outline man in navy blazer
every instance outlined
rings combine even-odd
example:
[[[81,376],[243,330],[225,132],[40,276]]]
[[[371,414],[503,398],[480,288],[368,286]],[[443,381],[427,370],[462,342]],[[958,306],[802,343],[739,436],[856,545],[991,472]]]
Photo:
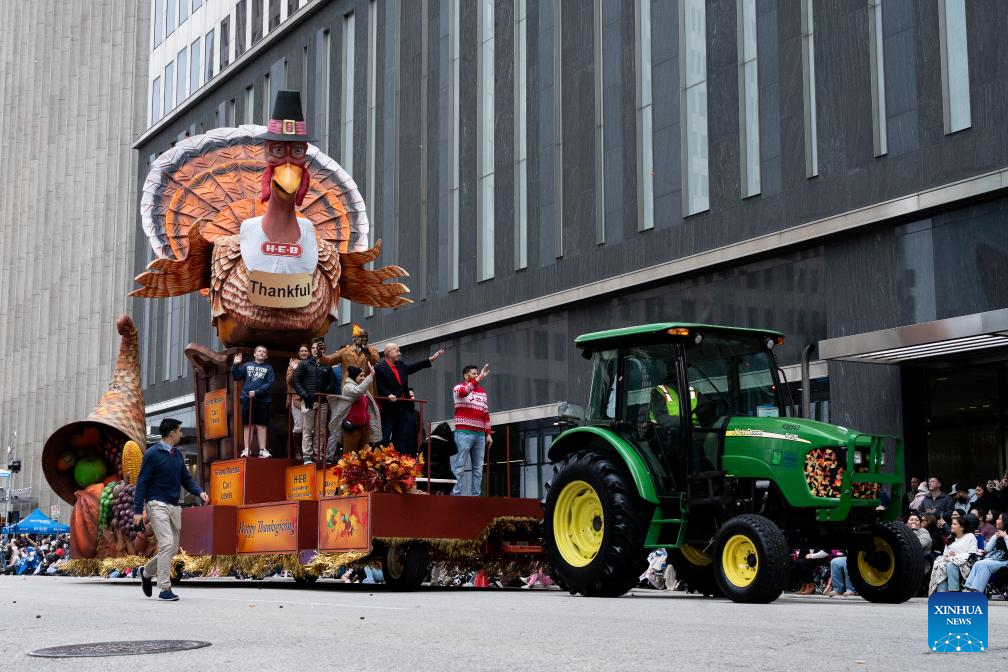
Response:
[[[391,441],[398,452],[414,456],[418,453],[417,438],[418,428],[414,426],[414,405],[409,396],[409,375],[422,369],[431,367],[434,361],[440,357],[444,351],[440,349],[428,358],[412,364],[402,363],[400,348],[394,343],[387,343],[384,348],[384,359],[374,366],[375,379],[381,411],[382,433],[382,443],[387,444]]]

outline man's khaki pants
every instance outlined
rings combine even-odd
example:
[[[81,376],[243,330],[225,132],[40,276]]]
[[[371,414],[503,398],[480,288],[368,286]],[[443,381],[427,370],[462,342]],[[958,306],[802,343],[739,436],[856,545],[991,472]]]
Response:
[[[315,458],[315,448],[318,447],[320,454],[323,447],[321,442],[326,429],[328,414],[328,404],[324,401],[316,402],[312,408],[305,411],[302,427],[302,452],[304,460],[311,460]],[[320,416],[316,421],[316,415]]]
[[[152,578],[156,576],[159,590],[168,590],[172,587],[170,581],[172,560],[177,552],[179,544],[181,524],[181,508],[158,501],[148,501],[147,506],[148,518],[158,544],[158,553],[151,558],[144,567],[144,575]]]

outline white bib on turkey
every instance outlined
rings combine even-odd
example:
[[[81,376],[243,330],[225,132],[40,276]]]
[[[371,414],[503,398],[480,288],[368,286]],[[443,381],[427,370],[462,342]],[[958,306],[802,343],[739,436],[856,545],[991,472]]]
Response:
[[[241,256],[248,270],[282,274],[313,273],[318,265],[318,245],[313,224],[307,219],[297,218],[300,230],[300,237],[296,243],[276,243],[268,240],[262,228],[262,216],[247,219],[242,222],[240,230],[240,242]]]

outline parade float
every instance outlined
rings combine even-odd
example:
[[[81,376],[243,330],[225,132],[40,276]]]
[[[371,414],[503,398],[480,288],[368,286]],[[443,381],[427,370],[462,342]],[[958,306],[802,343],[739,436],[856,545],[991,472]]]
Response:
[[[281,566],[302,582],[341,567],[381,563],[387,583],[398,588],[418,587],[434,562],[461,570],[491,567],[518,572],[542,560],[539,502],[531,499],[442,497],[420,492],[416,480],[429,475],[430,461],[398,454],[392,446],[371,447],[345,455],[334,465],[294,462],[284,373],[299,344],[326,333],[338,314],[340,298],[378,308],[406,305],[408,288],[395,280],[409,275],[399,266],[368,268],[381,252],[380,240],[371,245],[364,201],[349,173],[309,142],[299,92],[279,91],[269,125],[217,129],[179,142],[155,161],[145,181],[141,207],[142,224],[155,255],[131,295],[150,300],[199,292],[209,301],[212,324],[224,349],[217,351],[205,344],[189,344],[184,351],[191,365],[196,412],[197,479],[210,495],[210,505],[183,508],[181,545],[173,570],[195,575],[263,575]],[[133,491],[147,439],[137,329],[127,315],[117,321],[121,344],[113,381],[89,417],[58,428],[46,442],[42,458],[44,473],[53,491],[72,505],[70,573],[98,576],[135,567],[156,551],[152,532],[132,530]],[[267,442],[276,458],[241,457],[245,422],[230,369],[235,353],[250,354],[256,345],[267,345],[276,377],[271,393]]]

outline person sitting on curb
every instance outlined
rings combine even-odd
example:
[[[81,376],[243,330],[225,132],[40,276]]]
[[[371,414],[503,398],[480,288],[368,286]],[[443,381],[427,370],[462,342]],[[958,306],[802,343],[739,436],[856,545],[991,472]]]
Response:
[[[990,542],[982,554],[982,558],[975,563],[965,583],[964,590],[984,593],[991,577],[1002,569],[1008,567],[1008,526],[1006,522],[1006,514],[1002,513],[996,519],[996,531]]]
[[[970,554],[977,553],[977,539],[973,533],[977,526],[978,522],[974,516],[969,514],[952,518],[951,529],[954,540],[949,543],[942,556],[936,559],[933,567],[928,590],[929,596],[935,592],[959,591],[962,579],[967,577],[970,571],[967,564]]]

